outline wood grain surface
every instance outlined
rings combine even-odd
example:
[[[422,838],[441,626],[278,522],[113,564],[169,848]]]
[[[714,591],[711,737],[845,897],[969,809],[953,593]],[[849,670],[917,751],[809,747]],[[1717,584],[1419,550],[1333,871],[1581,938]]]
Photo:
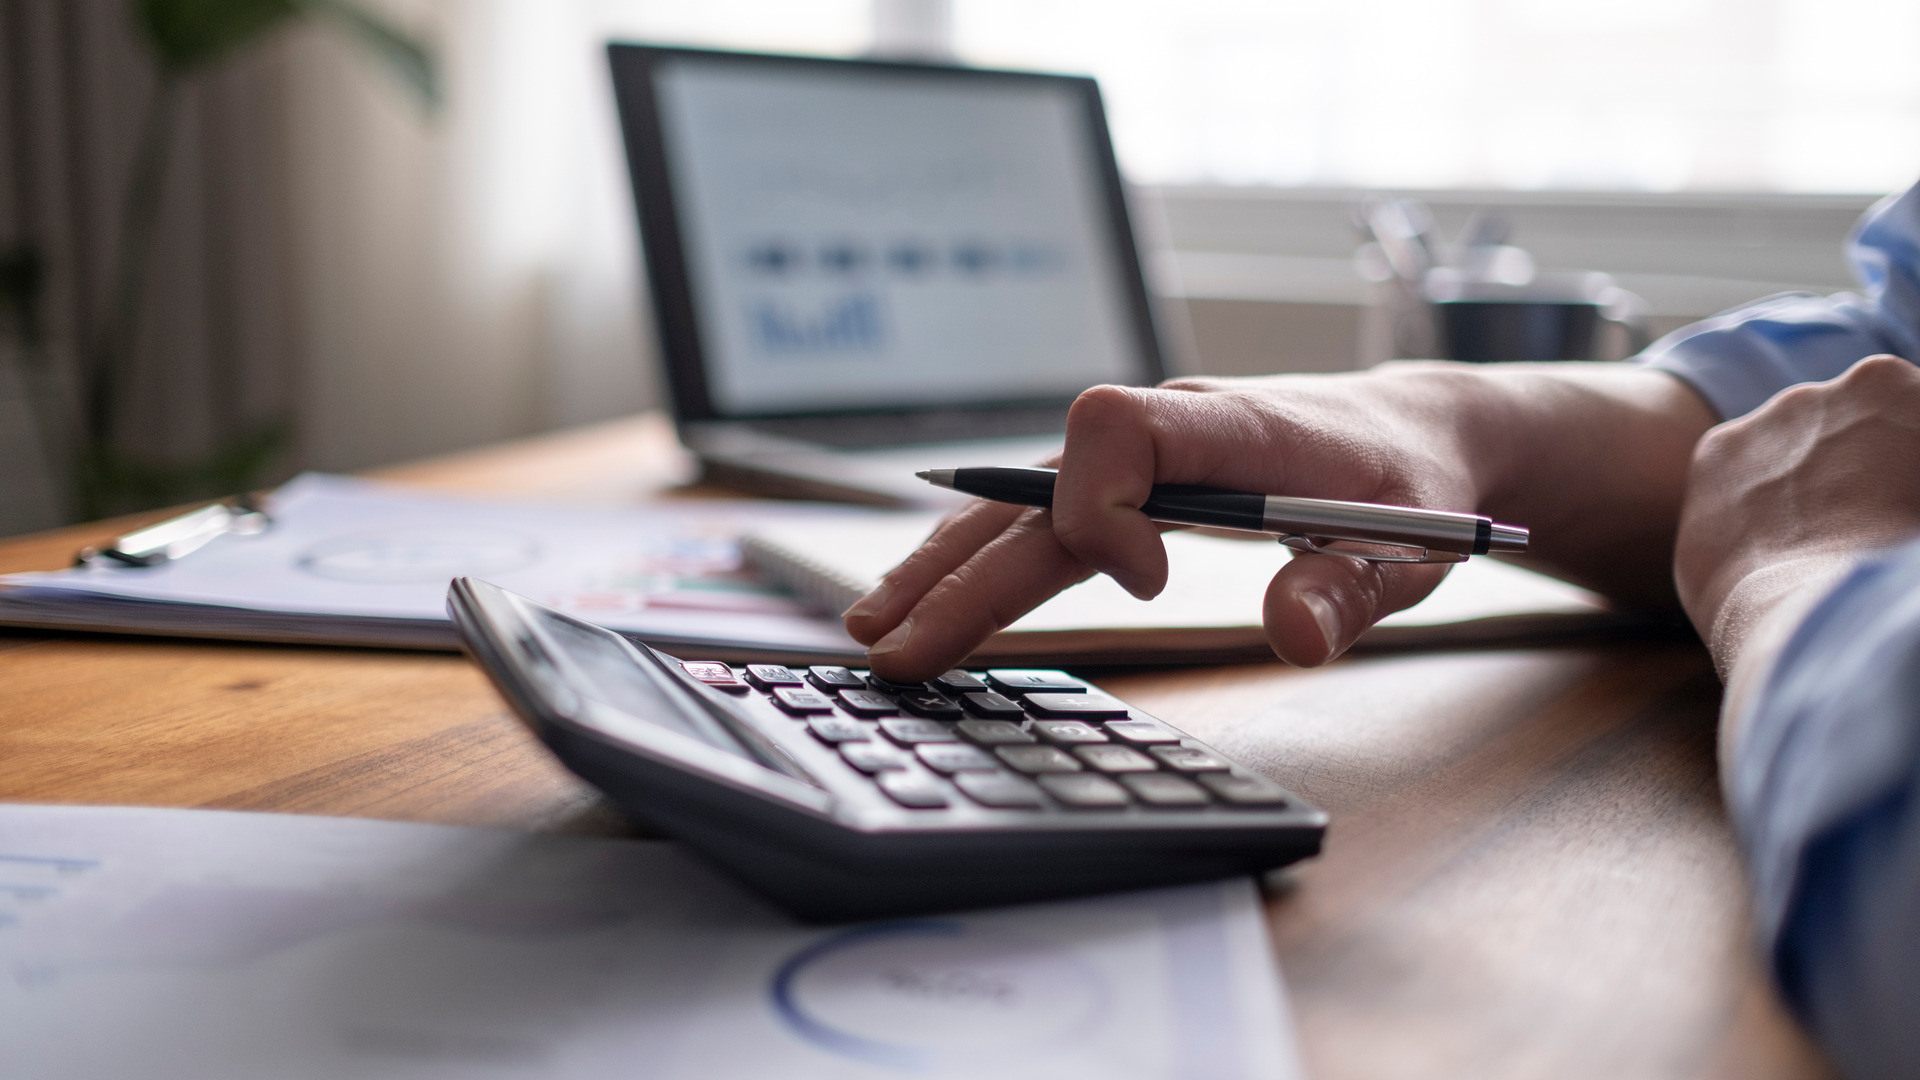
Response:
[[[1666,644],[1370,656],[1304,672],[1274,664],[1103,675],[1103,686],[1257,766],[1332,812],[1326,854],[1269,882],[1271,927],[1311,1074],[1321,1080],[1416,1077],[1789,1078],[1829,1076],[1819,1056],[1784,1016],[1755,959],[1740,867],[1714,778],[1713,739],[1719,686],[1697,645]],[[466,660],[452,655],[197,643],[0,631],[0,800],[261,809],[605,835],[631,834],[604,799],[548,758]],[[661,419],[652,417],[391,470],[385,478],[447,490],[628,503],[654,496],[692,475]],[[62,565],[75,547],[126,527],[99,525],[0,543],[0,571]]]

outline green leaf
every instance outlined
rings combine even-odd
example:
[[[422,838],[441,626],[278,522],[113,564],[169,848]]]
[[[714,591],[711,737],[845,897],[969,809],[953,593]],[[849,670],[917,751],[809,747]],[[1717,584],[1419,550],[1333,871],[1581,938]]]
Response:
[[[297,0],[132,0],[134,20],[154,46],[163,68],[177,74],[216,60],[298,13]]]
[[[351,0],[294,0],[301,8],[331,20],[361,44],[397,78],[415,92],[423,106],[430,110],[437,108],[441,100],[436,61],[430,49],[416,38]]]
[[[423,106],[431,110],[440,103],[437,66],[433,54],[422,42],[353,0],[130,0],[135,22],[153,46],[164,70],[177,75],[213,62],[242,47],[269,30],[303,13],[325,18],[361,46],[418,96]]]

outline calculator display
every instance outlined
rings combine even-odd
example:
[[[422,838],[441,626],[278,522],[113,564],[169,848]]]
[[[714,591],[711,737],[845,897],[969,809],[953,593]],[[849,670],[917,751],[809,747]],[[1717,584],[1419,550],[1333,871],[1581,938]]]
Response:
[[[627,648],[609,632],[579,625],[572,620],[555,614],[544,614],[542,627],[558,646],[578,677],[569,683],[574,692],[633,718],[698,740],[716,748],[753,760],[753,756],[717,721],[670,694]]]

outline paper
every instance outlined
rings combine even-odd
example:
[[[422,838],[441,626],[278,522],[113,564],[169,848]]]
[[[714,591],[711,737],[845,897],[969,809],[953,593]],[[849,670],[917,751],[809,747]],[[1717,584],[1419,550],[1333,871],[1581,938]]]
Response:
[[[860,651],[835,620],[825,620],[741,570],[736,537],[749,522],[798,524],[874,517],[874,511],[793,504],[689,500],[628,508],[575,507],[438,497],[367,481],[310,474],[286,484],[270,501],[276,524],[258,536],[222,536],[183,560],[145,569],[106,567],[8,575],[0,607],[9,617],[72,614],[75,621],[161,631],[186,628],[217,636],[316,639],[453,646],[456,638],[444,612],[449,579],[476,576],[582,618],[659,642],[751,643],[757,646],[843,655]]]
[[[1247,880],[968,914],[830,928],[799,926],[665,843],[585,839],[369,821],[210,811],[0,805],[0,1072],[18,1078],[172,1078],[499,1077],[742,1080],[891,1077],[1281,1079],[1299,1076],[1281,985],[1273,967],[1257,893]]]

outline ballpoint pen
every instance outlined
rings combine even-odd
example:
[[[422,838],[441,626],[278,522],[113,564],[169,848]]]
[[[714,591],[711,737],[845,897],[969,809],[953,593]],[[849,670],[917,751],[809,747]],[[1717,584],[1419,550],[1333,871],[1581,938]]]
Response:
[[[1410,507],[1263,494],[1194,485],[1155,484],[1139,510],[1150,519],[1163,522],[1276,534],[1282,544],[1302,552],[1340,555],[1375,562],[1460,562],[1473,555],[1525,552],[1530,537],[1527,528],[1496,523],[1485,516]],[[921,471],[915,475],[931,483],[989,500],[1044,508],[1052,505],[1055,470],[1018,468],[962,468]],[[1346,550],[1326,546],[1332,541],[1417,549],[1419,554],[1389,554],[1365,550]]]

